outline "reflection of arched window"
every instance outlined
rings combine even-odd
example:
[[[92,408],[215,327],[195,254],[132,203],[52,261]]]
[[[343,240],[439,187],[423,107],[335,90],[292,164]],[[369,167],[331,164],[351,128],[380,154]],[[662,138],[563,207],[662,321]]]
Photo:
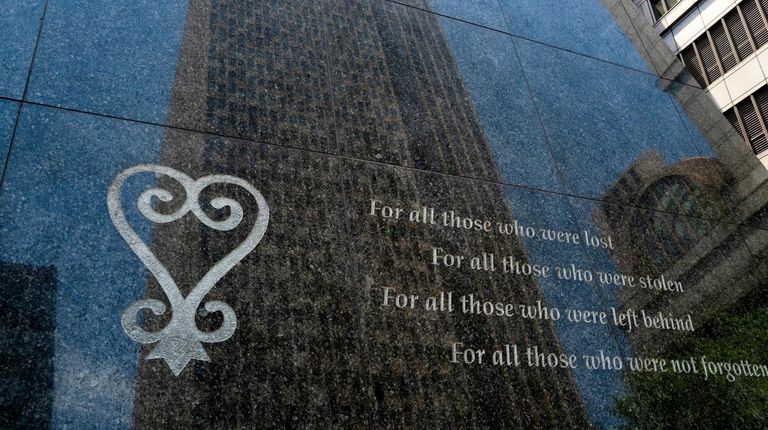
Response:
[[[709,229],[708,222],[704,219],[712,219],[718,216],[717,208],[707,197],[701,189],[682,176],[665,176],[648,188],[638,203],[642,207],[655,209],[655,211],[638,211],[635,221],[634,234],[635,243],[639,246],[638,252],[642,252],[647,260],[660,272],[666,269],[689,250]],[[685,214],[688,216],[679,216],[670,214]]]

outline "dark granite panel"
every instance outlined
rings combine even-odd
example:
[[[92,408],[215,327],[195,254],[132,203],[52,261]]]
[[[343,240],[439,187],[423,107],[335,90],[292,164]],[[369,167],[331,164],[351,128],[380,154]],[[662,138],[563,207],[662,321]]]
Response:
[[[731,366],[749,366],[765,362],[766,358],[763,342],[766,336],[766,249],[768,238],[764,231],[723,223],[589,201],[571,199],[581,228],[613,237],[614,249],[593,249],[590,254],[595,271],[617,271],[623,274],[680,282],[683,291],[665,291],[638,286],[628,288],[610,284],[603,288],[615,296],[620,312],[645,312],[639,322],[644,325],[654,317],[690,317],[693,330],[636,328],[631,330],[624,329],[632,356],[662,358],[693,363],[688,371],[632,372],[626,378],[627,391],[613,407],[628,427],[641,428],[653,425],[665,428],[681,426],[730,427],[733,422],[737,428],[759,428],[765,417],[751,412],[761,396],[763,382],[744,367],[723,371]],[[724,402],[733,406],[726,410],[717,408]]]
[[[22,99],[23,94],[33,57],[33,53],[39,30],[45,4],[45,0],[1,0],[0,8],[3,12],[0,16],[0,26],[3,30],[3,35],[0,39],[0,96]]]
[[[685,69],[681,62],[667,46],[656,30],[649,22],[632,0],[601,0],[612,16],[618,26],[622,29],[624,33],[632,42],[637,52],[645,61],[649,68],[662,77],[673,80]]]
[[[178,126],[325,152],[336,152],[332,98],[329,89],[327,63],[336,60],[326,50],[327,24],[322,13],[328,2],[324,0],[311,2],[296,0],[273,2],[263,1],[197,0],[190,3],[185,38],[181,51],[168,123]]]
[[[634,34],[618,25],[613,19],[608,7],[602,0],[500,0],[500,4],[505,16],[509,30],[512,34],[567,50],[647,72],[653,71],[646,64],[643,57],[636,49],[631,40]]]
[[[681,119],[699,152],[710,160],[695,169],[691,162],[683,174],[704,189],[710,204],[717,208],[717,216],[731,223],[742,224],[764,229],[768,228],[766,204],[768,200],[768,172],[726,119],[718,107],[712,101],[710,94],[702,89],[677,57],[670,50],[634,4],[629,0],[603,0],[617,22],[631,38],[637,50],[661,78],[656,83],[671,96]]]
[[[595,270],[622,273],[640,278],[646,276],[657,279],[663,276],[668,280],[680,281],[683,291],[660,291],[644,288],[619,288],[614,284],[607,284],[606,288],[621,307],[659,311],[675,314],[691,313],[698,328],[718,314],[729,310],[751,290],[756,287],[751,267],[754,261],[740,226],[731,224],[606,203],[571,198],[580,229],[594,235],[611,236],[614,246],[610,248],[592,248],[590,254]],[[634,352],[641,356],[656,355],[672,349],[680,333],[672,332],[643,332],[629,333]]]
[[[54,316],[55,340],[53,362],[52,426],[119,428],[130,424],[138,355],[138,349],[120,328],[120,314],[131,301],[140,297],[146,288],[147,276],[143,267],[116,233],[107,212],[106,195],[110,181],[122,169],[131,165],[156,162],[164,133],[161,129],[27,105],[22,111],[14,145],[0,195],[0,247],[3,261],[21,266],[53,268],[56,274],[54,298],[55,309],[48,305],[36,312]],[[148,239],[149,228],[136,228],[141,237]],[[18,390],[26,390],[32,387],[20,386]]]
[[[597,278],[604,295],[619,314],[638,314],[639,327],[622,326],[628,356],[639,358],[663,358],[667,360],[693,361],[693,371],[627,372],[625,382],[626,389],[613,405],[613,409],[626,426],[643,428],[652,424],[665,428],[696,425],[712,428],[728,426],[727,422],[739,422],[739,428],[752,428],[764,418],[750,414],[750,407],[734,400],[749,392],[747,404],[758,398],[762,382],[753,378],[728,379],[727,372],[711,372],[721,363],[763,363],[766,359],[761,341],[766,335],[764,321],[766,310],[766,258],[764,250],[768,240],[763,230],[753,230],[736,225],[587,200],[571,198],[579,230],[611,238],[612,248],[590,247],[588,252],[593,273],[620,274],[634,277],[634,283],[615,277]],[[688,319],[691,325],[687,328],[655,328],[648,325],[655,318]],[[658,285],[660,280],[667,284],[678,282],[681,290],[652,288],[647,285]],[[735,404],[727,411],[712,410],[723,401]],[[673,391],[676,395],[678,401],[669,397]],[[704,370],[705,361],[709,370]]]
[[[690,84],[695,80],[686,72],[677,76],[677,81],[660,81],[674,98],[682,119],[693,139],[700,147],[709,146],[715,155],[716,163],[710,162],[710,173],[705,180],[713,185],[717,185],[709,199],[721,208],[722,218],[729,222],[768,230],[768,171],[757,158],[752,150],[711,100],[711,96],[703,90]]]
[[[11,154],[0,190],[1,427],[72,428],[764,428],[766,378],[746,374],[744,362],[767,366],[768,173],[647,25],[635,26],[638,14],[629,0],[400,0],[205,0],[119,3],[51,0],[30,88],[33,102],[22,107],[12,150],[8,147],[20,107],[0,99],[0,151]],[[642,359],[646,366],[690,361],[693,371],[631,369]],[[654,327],[654,318],[678,326]]]
[[[56,335],[54,366],[53,426],[117,428],[133,425],[143,428],[203,426],[250,427],[255,421],[270,426],[315,425],[325,427],[360,421],[366,398],[359,395],[361,388],[356,305],[357,292],[346,279],[347,246],[344,225],[344,199],[338,164],[333,158],[254,143],[183,132],[38,107],[25,107],[0,201],[0,247],[7,262],[55,268],[57,274],[56,309],[45,309],[55,315]],[[145,297],[158,300],[170,310],[155,318],[150,312],[141,313],[148,331],[164,329],[170,314],[181,319],[185,315],[173,292],[165,293],[118,232],[119,218],[110,221],[108,190],[115,176],[134,165],[149,170],[128,175],[121,194],[124,219],[167,270],[182,294],[189,300],[212,273],[224,275],[205,298],[193,322],[175,323],[208,331],[231,323],[230,315],[222,320],[221,306],[231,305],[237,322],[232,338],[204,340],[209,362],[190,340],[170,329],[160,342],[140,348],[124,330],[136,317],[127,306]],[[184,188],[164,171],[146,165],[163,165],[196,179],[206,175],[232,175],[254,186],[269,206],[269,221],[257,246],[230,270],[219,265],[237,245],[249,242],[266,212],[248,188],[220,184],[222,177],[200,192],[199,199],[208,227],[190,212],[175,221],[153,224],[141,214],[140,194],[154,186],[168,190],[174,197],[170,202],[158,201],[153,210],[168,215],[182,208],[182,200],[197,198],[191,184]],[[243,221],[230,231],[218,231],[212,227],[241,213]],[[148,360],[150,350],[164,359]]]
[[[384,1],[337,1],[329,12],[331,52],[345,52],[333,65],[332,74],[341,153],[345,155],[487,179],[498,179],[490,169],[492,163],[486,140],[455,61],[448,46],[438,18],[431,14]],[[350,45],[349,33],[355,34]]]
[[[366,399],[361,396],[361,358],[358,354],[357,290],[345,279],[347,245],[344,228],[344,200],[336,161],[330,158],[250,143],[190,135],[186,133],[168,133],[160,162],[200,177],[205,174],[226,173],[248,180],[263,194],[270,207],[269,225],[259,246],[223,279],[218,292],[210,294],[232,305],[238,317],[238,327],[233,337],[220,345],[211,347],[211,363],[198,362],[176,378],[161,361],[144,361],[140,367],[133,420],[138,428],[159,428],[172,421],[175,425],[236,428],[249,427],[255,422],[271,427],[310,426],[332,427],[341,423],[360,422]],[[192,221],[193,229],[188,225],[160,227],[154,231],[155,248],[160,248],[163,237],[183,237],[194,249],[188,261],[196,267],[207,267],[241,240],[243,235],[227,238]],[[198,269],[181,277],[188,286],[204,273]],[[157,288],[150,284],[150,296],[162,297]],[[179,393],[183,393],[186,407],[178,408]],[[174,255],[158,252],[171,260]],[[246,201],[244,192],[239,201]]]
[[[350,193],[349,214],[353,279],[361,286],[363,355],[368,366],[366,379],[375,400],[372,421],[379,427],[479,427],[490,425],[548,428],[556,421],[559,427],[577,428],[588,424],[609,429],[663,417],[666,426],[675,415],[637,407],[649,401],[663,401],[671,391],[714,405],[723,393],[726,374],[704,378],[703,362],[765,362],[757,346],[765,330],[742,320],[743,329],[726,325],[740,311],[763,312],[766,266],[763,248],[768,235],[733,224],[539,192],[387,166],[345,161]],[[451,361],[455,343],[461,347],[494,351],[511,343],[523,348],[537,346],[566,354],[619,357],[621,370],[589,369],[582,365],[565,373],[521,366],[511,373],[503,366]],[[562,312],[560,320],[525,319],[520,312],[511,318],[464,311],[461,298],[470,295],[482,303],[537,304]],[[694,356],[700,375],[630,370],[630,361],[638,359],[688,360]],[[521,264],[533,264],[552,269],[549,277],[505,272],[505,260],[509,256]],[[732,352],[724,351],[715,331],[727,329],[735,333],[730,342],[743,343]],[[604,312],[604,323],[588,323],[572,319],[576,312]],[[445,305],[450,291],[455,310],[427,309],[430,297]],[[668,320],[683,321],[677,328],[653,326],[660,313]],[[453,225],[451,219],[481,220],[466,228]],[[690,401],[665,406],[685,414]],[[498,230],[497,222],[512,224],[507,235]],[[740,388],[761,383],[756,380],[739,380]],[[635,314],[634,323],[613,319]],[[482,229],[485,220],[491,221],[489,232]],[[508,409],[494,403],[502,397]],[[426,411],[419,405],[441,405]],[[710,422],[721,422],[709,414]]]
[[[3,311],[0,322],[0,376],[4,389],[0,395],[0,424],[5,428],[47,428],[51,425],[53,396],[53,369],[55,318],[56,274],[54,268],[0,262],[0,307]]]
[[[200,0],[191,2],[166,2],[161,9],[142,2],[126,5],[109,2],[78,2],[66,6],[60,3],[51,5],[31,83],[31,98],[38,102],[156,123],[166,123],[179,127],[327,152],[336,152],[332,103],[328,88],[327,55],[324,40],[327,31],[322,12],[323,2],[286,1],[280,2],[213,0]],[[116,26],[114,17],[119,17],[121,24]]]
[[[493,317],[461,313],[460,297],[473,293],[476,300],[505,303],[549,303],[545,288],[554,296],[561,294],[554,285],[540,285],[531,277],[502,272],[502,261],[495,261],[499,272],[470,268],[470,256],[490,255],[507,256],[518,262],[532,261],[524,243],[515,236],[501,237],[493,231],[470,231],[445,225],[444,212],[475,219],[511,222],[515,207],[509,205],[504,187],[488,183],[350,161],[344,163],[350,193],[349,212],[352,263],[356,270],[353,281],[361,287],[363,306],[362,336],[368,381],[376,399],[372,418],[376,427],[446,427],[457,428],[493,426],[531,428],[547,428],[558,425],[575,428],[587,425],[587,415],[572,374],[564,370],[519,368],[486,364],[451,363],[452,346],[458,342],[469,348],[492,349],[515,343],[523,348],[534,345],[549,351],[562,351],[574,346],[561,344],[555,325],[549,321],[522,320],[518,317]],[[443,297],[447,306],[447,292],[453,293],[454,312],[425,310],[429,297]],[[385,295],[418,295],[416,307],[398,308],[391,296],[385,305]],[[444,266],[443,254],[468,256],[462,265]],[[403,209],[399,219],[388,217],[386,207]],[[525,197],[546,200],[550,198],[531,192]],[[434,265],[435,252],[439,253],[440,264]]]
[[[558,340],[564,352],[580,357],[602,353],[611,356],[630,356],[630,351],[624,334],[614,325],[587,324],[582,321],[570,320],[568,313],[604,312],[609,313],[612,307],[618,307],[618,301],[615,295],[600,285],[595,269],[593,240],[607,240],[607,236],[598,231],[584,232],[569,199],[563,196],[505,186],[505,195],[511,215],[518,226],[525,228],[515,234],[522,242],[529,261],[550,267],[553,272],[549,277],[536,279],[547,305],[559,310],[565,315],[555,323]],[[596,372],[581,366],[573,370],[574,380],[591,422],[598,428],[615,428],[621,426],[622,421],[611,407],[625,392],[626,388],[621,374],[610,372]]]

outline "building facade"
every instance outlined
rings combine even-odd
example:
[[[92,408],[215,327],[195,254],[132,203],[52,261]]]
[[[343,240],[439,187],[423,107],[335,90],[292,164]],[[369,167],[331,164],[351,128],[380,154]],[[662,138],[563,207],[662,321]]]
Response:
[[[680,57],[699,85],[706,90],[731,123],[764,164],[768,163],[768,139],[766,135],[766,119],[768,115],[768,60],[764,47],[768,41],[768,2],[757,0],[740,1],[722,0],[697,1],[693,0],[634,0],[637,6],[674,53]]]

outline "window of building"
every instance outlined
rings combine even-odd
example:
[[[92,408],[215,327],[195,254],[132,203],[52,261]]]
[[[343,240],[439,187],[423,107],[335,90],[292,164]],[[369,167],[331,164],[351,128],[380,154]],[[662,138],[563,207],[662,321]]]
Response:
[[[650,3],[656,20],[660,19],[664,15],[674,6],[682,0],[651,0]]]
[[[681,58],[695,79],[702,87],[706,87],[719,77],[731,70],[741,61],[758,49],[768,43],[768,0],[746,0],[738,5],[680,53]]]
[[[634,222],[636,228],[633,233],[635,243],[641,247],[642,254],[661,272],[670,266],[693,247],[698,240],[705,235],[709,228],[702,219],[715,218],[721,214],[701,189],[683,176],[674,175],[664,177],[648,188],[639,201],[643,207],[655,208],[653,211],[637,211]],[[675,218],[669,216],[663,212],[679,213],[682,211],[693,216],[692,218]]]
[[[751,147],[756,155],[768,150],[768,121],[765,120],[768,118],[768,86],[763,87],[724,113],[726,117],[740,135]]]

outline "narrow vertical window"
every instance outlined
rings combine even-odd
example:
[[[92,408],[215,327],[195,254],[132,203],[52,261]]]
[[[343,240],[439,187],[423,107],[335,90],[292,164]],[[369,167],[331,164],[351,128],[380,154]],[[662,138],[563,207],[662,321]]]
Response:
[[[723,23],[719,22],[710,29],[710,33],[722,65],[725,73],[726,72],[732,69],[738,64],[738,60],[733,49],[726,33]]]
[[[701,61],[704,67],[707,78],[710,83],[721,76],[721,71],[715,57],[715,53],[706,35],[700,38],[695,42],[698,50]]]
[[[736,108],[742,120],[745,130],[746,138],[756,154],[762,151],[766,146],[766,138],[763,129],[762,119],[760,113],[756,110],[751,97],[749,97],[738,104]]]
[[[766,118],[768,118],[768,87],[764,87],[753,94],[755,103],[764,132],[766,131]],[[768,150],[768,136],[763,136],[763,138],[757,142],[753,142],[753,148],[755,153],[758,154],[767,150]]]
[[[667,11],[669,11],[671,9],[681,1],[683,0],[666,0],[667,4]]]
[[[707,87],[707,81],[705,80],[703,71],[701,67],[693,45],[691,45],[682,51],[681,55],[685,64],[685,65],[702,88]]]
[[[762,11],[758,7],[756,0],[749,0],[742,3],[741,8],[744,18],[757,47],[760,47],[768,43],[768,29],[765,21],[762,15]]]
[[[743,132],[740,125],[738,117],[734,108],[732,108],[725,112],[724,113],[726,118],[731,124],[740,136],[741,138],[746,140]]]
[[[725,18],[726,25],[731,35],[739,55],[742,60],[752,53],[753,49],[746,31],[737,10],[732,10]]]

